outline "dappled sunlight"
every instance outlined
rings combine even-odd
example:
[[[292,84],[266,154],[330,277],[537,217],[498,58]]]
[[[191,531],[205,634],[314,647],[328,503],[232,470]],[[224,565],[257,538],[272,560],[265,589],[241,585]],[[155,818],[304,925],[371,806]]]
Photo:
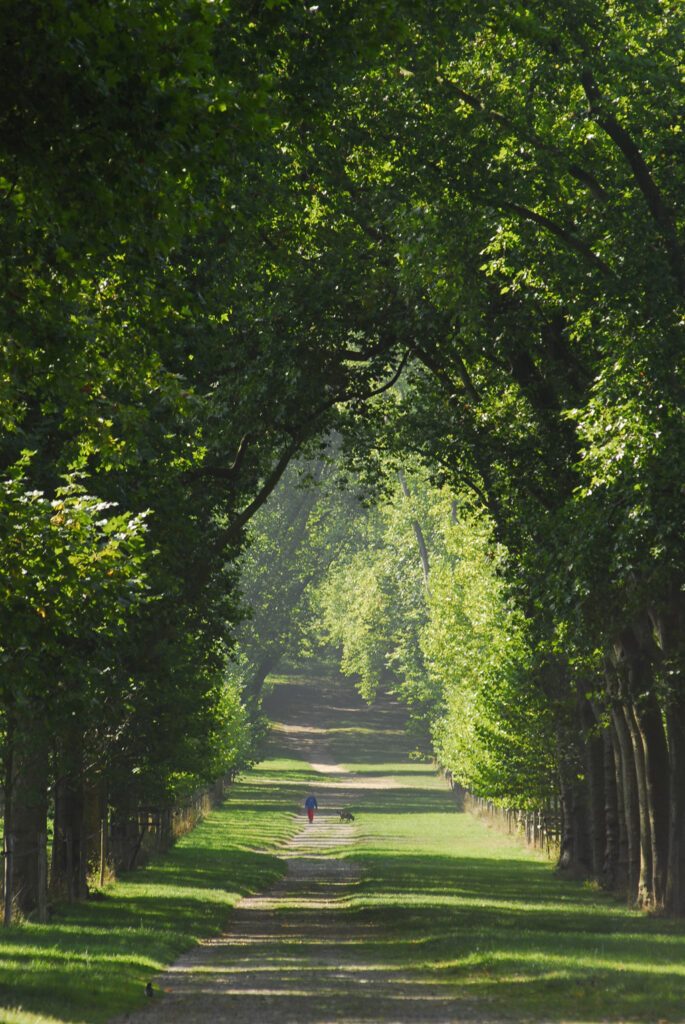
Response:
[[[307,1024],[367,1022],[497,1021],[505,1018],[535,1018],[538,1006],[549,1021],[618,1021],[638,1003],[640,987],[658,985],[663,1005],[674,1006],[683,989],[683,932],[678,926],[630,912],[590,888],[557,879],[549,861],[458,810],[448,786],[425,764],[408,761],[395,705],[376,711],[332,702],[330,684],[310,689],[300,682],[283,687],[282,700],[296,695],[300,706],[283,708],[298,727],[276,731],[270,742],[271,759],[250,777],[267,807],[290,801],[298,830],[284,849],[289,873],[264,893],[243,898],[226,935],[211,938],[183,957],[161,980],[168,990],[156,1021],[166,1024],[185,1022],[186,1007],[202,1008],[202,1020]],[[311,787],[321,804],[313,825],[307,823],[300,804]],[[350,724],[351,717],[380,716],[386,731],[376,734]],[[641,969],[654,937],[667,952],[649,972]],[[344,806],[353,809],[355,824],[341,824],[337,811]],[[279,691],[271,695],[272,715],[279,710]],[[319,731],[325,720],[328,736]]]

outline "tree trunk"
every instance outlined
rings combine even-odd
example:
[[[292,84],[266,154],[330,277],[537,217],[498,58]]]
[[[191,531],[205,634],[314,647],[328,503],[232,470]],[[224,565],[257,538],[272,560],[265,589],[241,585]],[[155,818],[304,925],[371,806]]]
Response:
[[[619,671],[619,680],[635,755],[640,813],[640,831],[641,863],[638,901],[641,906],[658,909],[664,907],[668,853],[669,775],[668,752],[662,717],[655,692],[655,674],[654,663],[658,653],[649,620],[644,616],[624,631],[615,646]]]
[[[636,767],[630,735],[622,706],[616,702],[611,709],[612,721],[618,742],[615,748],[618,757],[621,783],[620,787],[622,798],[622,813],[625,824],[627,855],[627,890],[628,902],[632,904],[637,902],[640,870],[640,825]]]
[[[104,801],[103,796],[104,788],[100,779],[96,777],[85,784],[84,789],[84,840],[86,875],[86,886],[88,875],[100,870],[102,821],[104,810]]]
[[[679,916],[685,916],[685,694],[683,686],[682,669],[685,640],[685,594],[681,579],[674,578],[661,606],[649,612],[660,655],[664,681],[666,685],[665,709],[669,756],[669,845],[665,903],[669,912]]]
[[[13,870],[14,858],[13,860],[14,848],[13,836],[5,830],[3,849],[4,858],[3,919],[3,923],[4,927],[8,927],[12,924],[13,910],[13,898],[14,894],[13,883],[14,874]]]
[[[640,862],[637,897],[637,906],[650,909],[653,902],[653,877],[651,825],[645,767],[645,755],[641,736],[632,704],[621,706],[630,738],[636,775],[639,819],[639,840]]]
[[[85,806],[80,737],[72,736],[72,742],[65,747],[66,752],[61,759],[61,774],[55,786],[55,812],[51,880],[51,888],[55,894],[67,898],[71,903],[87,896],[87,844],[85,826]]]
[[[108,811],[106,803],[103,809],[103,816],[100,823],[100,840],[99,863],[99,885],[101,889],[105,885],[107,863],[108,849],[107,836],[108,838]]]
[[[625,824],[621,820],[619,813],[619,797],[617,785],[617,776],[613,734],[612,730],[605,728],[602,732],[604,779],[604,795],[605,841],[602,874],[602,885],[609,890],[624,889],[627,877],[627,846],[625,832]]]
[[[674,915],[685,916],[685,695],[679,693],[668,701],[666,711],[669,745],[670,806],[669,811],[669,850],[666,895],[665,900],[668,911]]]
[[[584,735],[584,746],[583,750],[587,783],[592,874],[596,880],[601,881],[604,869],[606,840],[604,751],[602,739],[597,733],[597,722],[591,704],[585,698],[581,698],[578,708]]]
[[[48,802],[48,750],[38,730],[34,730],[29,744],[18,730],[12,733],[12,748],[8,759],[7,786],[5,796],[5,832],[12,849],[12,873],[13,905],[21,915],[37,915],[40,920],[46,920],[46,873],[44,869]]]
[[[279,643],[266,652],[256,665],[247,682],[244,689],[244,697],[250,707],[257,709],[260,703],[264,684],[267,678],[277,667],[283,655],[283,645]]]
[[[650,693],[645,696],[635,708],[636,718],[643,744],[645,760],[645,780],[648,811],[650,826],[652,873],[651,887],[653,908],[663,908],[665,903],[669,836],[669,756],[661,713],[654,695]]]
[[[587,876],[591,870],[592,859],[586,795],[580,782],[562,768],[560,774],[561,827],[560,842],[560,852],[557,867],[580,876]]]

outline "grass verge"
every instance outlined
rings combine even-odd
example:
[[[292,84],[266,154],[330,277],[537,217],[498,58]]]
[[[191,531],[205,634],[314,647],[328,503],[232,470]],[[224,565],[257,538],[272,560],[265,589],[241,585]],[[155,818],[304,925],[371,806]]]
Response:
[[[278,849],[297,829],[292,811],[300,804],[302,763],[266,761],[231,788],[228,801],[179,841],[165,857],[106,886],[103,900],[57,908],[49,925],[27,924],[0,931],[0,1023],[12,1024],[97,1024],[144,1003],[144,983],[200,938],[219,934],[225,927],[230,911],[242,896],[262,890],[284,873],[284,862],[277,857]]]
[[[389,700],[364,710],[344,682],[335,682],[336,698],[319,683],[300,699],[313,707],[312,720],[326,719],[328,748],[332,758],[368,779],[371,788],[361,792],[354,807],[360,845],[348,854],[361,864],[363,874],[350,908],[365,939],[355,946],[355,954],[372,968],[402,971],[416,969],[460,995],[483,1001],[489,1011],[510,1019],[587,1024],[634,1021],[685,1022],[685,922],[645,915],[588,885],[559,878],[547,857],[468,813],[456,812],[453,795],[427,764],[409,760],[410,741],[402,733],[403,710]],[[316,691],[326,699],[321,714],[316,709]],[[382,778],[391,788],[376,788]],[[337,704],[338,712],[331,716],[330,704]]]
[[[455,812],[441,782],[433,784],[418,774],[400,788],[374,792],[372,804],[356,817],[361,831],[361,851],[354,856],[363,866],[363,879],[354,901],[354,911],[366,939],[363,957],[388,969],[419,969],[465,996],[483,1000],[496,1013],[513,1019],[563,1022],[685,1021],[685,923],[632,912],[592,887],[558,878],[549,860],[468,814]],[[375,766],[379,773],[393,774],[395,763]]]
[[[423,978],[470,1000],[482,1001],[487,1013],[514,1020],[596,1024],[600,1022],[685,1022],[685,922],[646,916],[587,885],[559,878],[548,858],[474,816],[456,811],[453,795],[429,765],[409,758],[412,743],[402,731],[404,712],[390,699],[365,708],[346,680],[332,678],[312,680],[302,676],[278,680],[282,711],[294,723],[311,723],[313,740],[325,726],[328,757],[368,783],[352,800],[360,844],[343,852],[361,865],[363,875],[348,910],[357,923],[354,957],[370,971],[422,972]],[[345,775],[335,780],[344,787]]]

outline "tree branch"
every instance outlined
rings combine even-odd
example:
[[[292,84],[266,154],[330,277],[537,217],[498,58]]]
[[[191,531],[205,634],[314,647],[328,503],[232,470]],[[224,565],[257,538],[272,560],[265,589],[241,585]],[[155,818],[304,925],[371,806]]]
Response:
[[[451,394],[454,390],[454,383],[444,368],[432,354],[422,347],[416,347],[417,355],[424,364]],[[480,396],[472,382],[465,365],[459,354],[449,357],[455,363],[466,392],[475,404],[480,404]]]
[[[498,124],[512,133],[519,139],[526,142],[540,152],[544,152],[560,158],[565,162],[568,173],[586,187],[597,200],[605,203],[608,199],[608,194],[595,175],[574,162],[568,162],[568,156],[562,149],[544,141],[534,130],[522,128],[504,114],[488,108],[480,98],[464,90],[452,81],[445,79],[445,83],[468,105],[474,110]]]
[[[462,409],[458,406],[457,397],[454,391],[454,384],[449,375],[445,370],[431,355],[421,348],[416,349],[419,358],[435,377],[445,393],[448,405],[461,413]],[[485,483],[489,497],[486,500],[484,493],[480,493],[481,498],[485,499],[488,508],[493,518],[499,522],[504,522],[501,513],[501,507],[495,493],[487,464],[482,462],[477,468]],[[547,496],[531,485],[530,481],[521,476],[518,480],[518,485],[525,494],[538,504],[547,509],[552,507]],[[472,486],[471,482],[464,477],[465,482]],[[487,435],[487,430],[480,428]]]
[[[408,348],[402,358],[396,370],[390,380],[375,390],[369,391],[365,397],[364,395],[364,401],[374,397],[390,389],[398,380],[406,364],[411,353],[411,348]]]
[[[423,571],[424,582],[424,586],[426,593],[430,593],[430,566],[428,550],[423,531],[417,517],[411,517],[411,523],[416,539]],[[402,469],[397,469],[397,475],[402,491],[407,499],[411,499],[411,493]]]
[[[241,531],[250,519],[266,501],[277,485],[291,460],[311,433],[313,429],[308,429],[293,435],[292,441],[288,444],[268,475],[254,499],[237,515],[224,531],[224,535],[231,540],[238,540]],[[365,401],[382,393],[390,388],[395,384],[406,364],[411,350],[407,349],[391,379],[379,388],[365,394],[361,400]],[[311,428],[324,413],[338,402],[351,400],[352,396],[337,396],[336,398],[328,400],[313,411],[308,420],[308,428]]]
[[[652,217],[659,229],[665,243],[672,271],[680,290],[685,290],[685,266],[674,219],[652,177],[648,166],[637,145],[629,133],[607,108],[602,95],[590,71],[584,70],[580,77],[590,110],[597,123],[611,139],[625,158],[642,193]]]
[[[613,276],[613,272],[607,263],[606,263],[592,251],[589,245],[549,218],[537,212],[519,204],[507,202],[502,204],[502,209],[514,211],[522,217],[545,228],[556,237],[563,241],[566,246],[579,254],[608,276]]]
[[[238,539],[242,530],[250,519],[266,501],[278,483],[290,462],[305,439],[295,438],[285,449],[265,479],[255,498],[238,514],[223,532],[227,539],[234,541]]]
[[[240,441],[236,454],[231,465],[227,467],[221,466],[201,466],[188,471],[186,475],[189,478],[197,478],[210,477],[225,481],[229,481],[233,479],[239,470],[244,460],[245,455],[250,443],[250,436],[247,432]]]

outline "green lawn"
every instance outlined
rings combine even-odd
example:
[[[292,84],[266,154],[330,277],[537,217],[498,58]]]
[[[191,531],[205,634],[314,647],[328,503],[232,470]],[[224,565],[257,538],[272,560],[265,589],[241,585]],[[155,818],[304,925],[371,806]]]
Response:
[[[531,1018],[558,1021],[685,1021],[685,930],[684,923],[648,917],[626,909],[585,885],[558,879],[548,861],[519,848],[510,839],[467,814],[438,812],[429,797],[425,811],[416,810],[416,789],[376,793],[377,803],[357,817],[362,829],[364,879],[355,902],[355,911],[368,936],[366,949],[357,951],[367,959],[390,967],[426,967],[437,980],[456,985],[463,994],[485,998],[492,1008],[517,1020]]]
[[[589,886],[558,878],[549,859],[466,813],[457,813],[453,796],[430,764],[408,759],[412,744],[401,731],[402,712],[386,703],[358,713],[352,700],[340,701],[331,685],[318,683],[309,690],[314,718],[326,720],[330,757],[374,783],[389,777],[395,788],[361,791],[354,806],[360,846],[346,854],[361,863],[364,876],[351,905],[364,940],[355,945],[355,957],[379,969],[424,968],[432,979],[473,998],[482,998],[489,1009],[512,1019],[568,1022],[685,1021],[685,922],[646,916]],[[316,709],[317,698],[325,705],[342,705],[336,714]]]
[[[56,1020],[95,1023],[144,1003],[144,983],[199,938],[220,933],[233,907],[243,894],[260,891],[283,874],[283,862],[275,855],[280,845],[297,830],[292,811],[300,804],[302,780],[308,775],[302,762],[267,761],[231,788],[228,802],[177,843],[167,856],[105,888],[104,900],[59,907],[48,925],[28,924],[0,932],[0,1021],[9,1024],[40,1024]]]

